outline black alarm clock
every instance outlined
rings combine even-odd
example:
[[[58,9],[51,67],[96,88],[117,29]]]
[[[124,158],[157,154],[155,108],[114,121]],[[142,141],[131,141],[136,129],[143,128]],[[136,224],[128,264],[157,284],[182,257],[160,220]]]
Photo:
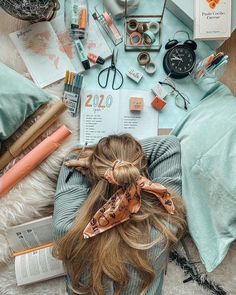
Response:
[[[165,71],[168,76],[176,79],[180,79],[188,76],[191,71],[193,70],[196,60],[196,56],[194,51],[195,51],[197,47],[197,43],[192,40],[190,40],[188,32],[184,31],[177,31],[174,35],[173,40],[169,40],[169,42],[164,46],[167,51],[164,57],[163,62],[163,67]],[[174,39],[175,35],[180,32],[185,33],[186,33],[188,37],[188,38],[184,43],[180,44],[178,40]]]

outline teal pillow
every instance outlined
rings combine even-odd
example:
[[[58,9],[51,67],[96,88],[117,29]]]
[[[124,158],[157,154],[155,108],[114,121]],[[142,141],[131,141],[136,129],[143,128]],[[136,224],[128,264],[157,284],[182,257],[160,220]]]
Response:
[[[236,239],[236,133],[236,99],[226,86],[216,83],[212,92],[207,95],[201,103],[190,112],[183,121],[179,123],[172,133],[177,136],[180,141],[181,145],[182,185],[182,194],[186,208],[189,230],[198,248],[202,260],[205,265],[208,272],[212,271],[219,265],[226,255],[231,243]]]
[[[0,63],[0,145],[1,147],[1,142],[11,136],[29,116],[33,113],[43,104],[47,103],[51,98],[48,94],[39,88],[32,82],[19,74],[5,65]]]

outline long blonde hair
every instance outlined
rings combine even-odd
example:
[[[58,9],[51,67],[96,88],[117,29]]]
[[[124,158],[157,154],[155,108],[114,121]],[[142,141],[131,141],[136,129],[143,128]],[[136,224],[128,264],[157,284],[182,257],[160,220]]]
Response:
[[[139,294],[145,294],[155,277],[153,266],[148,259],[148,249],[160,243],[160,237],[154,241],[151,237],[151,228],[154,228],[161,233],[162,241],[164,240],[168,249],[180,239],[185,229],[185,220],[184,211],[181,199],[178,196],[172,195],[176,210],[174,215],[168,214],[162,207],[157,199],[147,194],[142,194],[142,203],[141,208],[137,214],[133,214],[129,220],[105,232],[87,240],[83,239],[83,232],[86,226],[96,212],[111,196],[116,191],[117,187],[108,183],[103,177],[105,172],[112,164],[117,159],[130,162],[134,165],[121,166],[114,174],[115,178],[120,185],[135,182],[139,174],[147,176],[147,162],[142,147],[132,136],[126,134],[122,135],[114,135],[101,139],[93,149],[89,149],[81,155],[81,161],[87,162],[85,169],[86,176],[91,184],[91,190],[87,198],[79,210],[72,227],[67,234],[55,243],[54,252],[56,257],[63,260],[68,274],[69,274],[71,287],[73,291],[79,294],[97,294],[101,295],[105,294],[104,278],[107,277],[113,281],[116,287],[115,294],[121,294],[129,280],[128,266],[130,265],[137,270],[141,278]],[[86,280],[83,279],[83,273],[89,269]],[[171,225],[175,230],[174,234],[170,229]],[[165,265],[158,270],[162,271]]]

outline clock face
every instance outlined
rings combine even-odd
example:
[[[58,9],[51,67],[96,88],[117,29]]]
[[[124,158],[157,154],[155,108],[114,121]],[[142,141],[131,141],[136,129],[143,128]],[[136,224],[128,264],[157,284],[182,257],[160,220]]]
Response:
[[[195,55],[194,51],[187,45],[181,44],[182,45],[177,45],[168,51],[165,57],[165,67],[166,72],[175,78],[182,78],[187,76],[192,70],[194,66],[196,58]]]

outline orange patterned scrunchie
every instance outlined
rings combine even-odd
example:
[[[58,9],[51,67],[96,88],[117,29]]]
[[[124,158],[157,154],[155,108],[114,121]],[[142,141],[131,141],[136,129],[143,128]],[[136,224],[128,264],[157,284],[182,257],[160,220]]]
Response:
[[[113,227],[126,221],[130,218],[131,214],[138,212],[141,206],[141,191],[150,193],[156,197],[164,207],[168,213],[173,214],[175,209],[171,196],[167,189],[162,185],[158,183],[154,183],[145,177],[144,176],[140,176],[136,183],[130,185],[126,188],[120,187],[116,192],[95,214],[89,223],[86,227],[83,233],[85,239],[95,236]],[[132,163],[116,160],[111,167],[105,172],[104,177],[109,183],[118,185],[117,181],[115,180],[113,172],[118,167],[129,164],[132,165]]]

